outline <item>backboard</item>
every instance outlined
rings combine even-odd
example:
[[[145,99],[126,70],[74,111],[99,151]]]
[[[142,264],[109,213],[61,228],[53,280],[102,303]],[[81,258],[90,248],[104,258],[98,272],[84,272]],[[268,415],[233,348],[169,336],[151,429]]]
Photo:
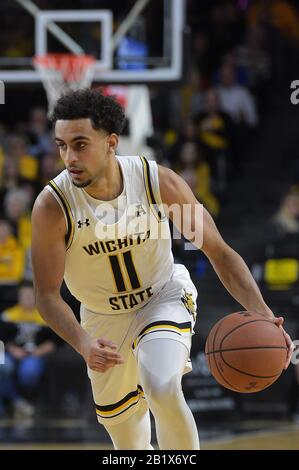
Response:
[[[90,0],[69,2],[68,0],[1,0],[0,13],[5,16],[9,15],[8,27],[19,31],[19,44],[7,43],[7,47],[0,47],[0,80],[13,83],[40,82],[40,78],[32,63],[32,58],[36,55],[42,55],[49,52],[69,52],[77,54],[90,54],[96,56],[96,64],[94,81],[104,83],[142,83],[180,80],[182,72],[182,46],[185,0],[138,0],[121,2],[114,0]],[[69,10],[70,5],[78,6]],[[10,36],[14,43],[14,35]],[[97,9],[92,8],[96,5]]]

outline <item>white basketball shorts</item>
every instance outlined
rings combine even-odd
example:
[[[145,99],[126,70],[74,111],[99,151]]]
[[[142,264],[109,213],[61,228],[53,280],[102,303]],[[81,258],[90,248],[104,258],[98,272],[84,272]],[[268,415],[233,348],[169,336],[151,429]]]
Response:
[[[88,368],[88,375],[91,381],[98,421],[103,424],[112,425],[123,421],[136,412],[141,403],[145,404],[145,396],[138,376],[137,359],[138,349],[144,342],[159,338],[171,339],[183,343],[189,351],[189,358],[185,368],[185,374],[192,369],[190,358],[191,339],[196,318],[196,307],[197,291],[185,266],[176,264],[171,278],[157,295],[153,296],[147,304],[137,311],[118,315],[100,314],[92,312],[81,306],[81,325],[94,338],[106,338],[118,345],[118,352],[123,356],[124,364],[114,366],[103,373],[96,372]]]

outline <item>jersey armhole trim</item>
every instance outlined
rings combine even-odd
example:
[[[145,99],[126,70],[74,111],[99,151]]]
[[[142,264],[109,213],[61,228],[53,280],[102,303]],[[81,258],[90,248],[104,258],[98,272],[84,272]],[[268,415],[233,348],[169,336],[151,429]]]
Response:
[[[142,156],[140,156],[143,166],[143,172],[144,182],[147,198],[149,205],[158,221],[160,222],[163,218],[154,194],[151,182],[150,173],[150,167],[148,162],[146,158]]]
[[[64,194],[63,193],[53,180],[51,180],[48,184],[52,189],[59,199],[61,203],[61,207],[63,210],[67,223],[67,232],[65,237],[66,245],[66,249],[67,251],[70,247],[72,243],[74,235],[74,224],[72,212],[68,202]]]

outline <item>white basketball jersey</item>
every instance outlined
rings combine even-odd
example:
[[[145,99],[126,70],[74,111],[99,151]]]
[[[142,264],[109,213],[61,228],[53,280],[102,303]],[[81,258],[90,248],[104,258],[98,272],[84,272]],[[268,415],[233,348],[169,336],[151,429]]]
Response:
[[[171,277],[174,267],[173,257],[171,249],[171,238],[168,220],[164,212],[160,195],[157,164],[142,157],[117,157],[123,175],[124,189],[121,195],[113,201],[100,201],[92,197],[82,188],[75,187],[67,170],[63,171],[46,186],[59,203],[64,213],[67,225],[66,248],[65,281],[71,293],[88,309],[94,312],[105,314],[119,314],[136,310],[147,304],[151,297],[158,293]]]

